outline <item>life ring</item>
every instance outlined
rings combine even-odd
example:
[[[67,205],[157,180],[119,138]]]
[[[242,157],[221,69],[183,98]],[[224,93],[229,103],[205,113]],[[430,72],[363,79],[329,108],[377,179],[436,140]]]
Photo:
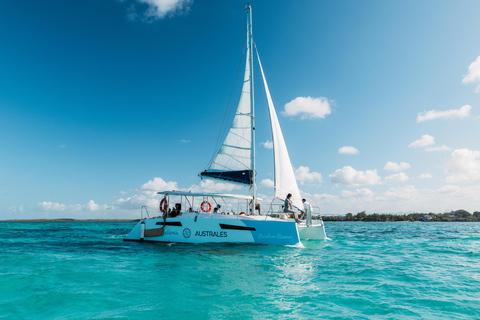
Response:
[[[160,203],[159,207],[160,211],[164,213],[165,212],[167,211],[168,207],[168,202],[166,198],[163,198]]]
[[[208,213],[209,211],[210,213],[211,207],[212,207],[210,202],[206,201],[204,201],[203,203],[202,201],[201,208],[202,212]]]

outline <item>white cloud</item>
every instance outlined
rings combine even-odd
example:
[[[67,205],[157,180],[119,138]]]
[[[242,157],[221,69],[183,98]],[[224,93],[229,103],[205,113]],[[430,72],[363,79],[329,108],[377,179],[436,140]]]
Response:
[[[68,209],[72,211],[77,211],[81,210],[81,205],[68,205],[68,206],[64,204],[49,202],[40,202],[42,203],[38,203],[38,205],[42,210],[47,211],[64,211]]]
[[[260,182],[259,187],[262,188],[274,188],[274,181],[270,179],[264,179]]]
[[[148,6],[148,7],[144,14],[146,18],[153,19],[161,19],[168,15],[172,15],[176,13],[181,13],[184,11],[188,11],[192,0],[136,0],[139,2]],[[133,6],[129,15],[129,18],[132,19],[138,18],[138,15],[134,12],[135,8]]]
[[[363,197],[370,197],[374,195],[373,191],[367,188],[363,188],[359,189],[355,189],[354,191],[346,190],[342,190],[341,195],[343,196],[341,197],[349,198],[356,197],[354,198]]]
[[[330,103],[328,99],[324,97],[317,98],[307,97],[298,97],[285,105],[283,114],[287,116],[294,116],[301,115],[301,119],[316,118],[325,118],[325,116],[331,113]]]
[[[338,153],[341,154],[352,154],[352,155],[360,153],[358,152],[360,151],[356,148],[351,146],[344,146],[340,148],[339,147]]]
[[[472,180],[473,181],[480,180],[480,151],[476,151],[467,149],[458,149],[453,151],[450,157],[444,163],[445,172],[449,175],[446,179],[447,182],[456,182]]]
[[[329,176],[333,184],[341,184],[349,186],[372,185],[381,184],[381,179],[378,175],[376,170],[358,171],[350,166],[346,166],[341,169],[337,169],[334,173]]]
[[[417,116],[417,123],[441,118],[445,119],[460,118],[464,118],[470,116],[470,112],[472,108],[470,105],[465,105],[458,109],[455,109],[443,111],[438,111],[432,110],[420,113]]]
[[[420,174],[419,177],[421,179],[429,179],[433,177],[431,174],[427,173],[422,173],[424,174]]]
[[[405,162],[398,163],[389,161],[385,164],[384,168],[385,170],[392,171],[401,171],[410,168],[410,164],[409,164]]]
[[[97,204],[92,200],[90,200],[85,207],[86,210],[93,211],[97,211],[101,209],[105,209],[108,207],[105,205],[99,206],[101,205]]]
[[[468,74],[464,75],[462,82],[462,83],[467,84],[469,83],[480,82],[480,56],[478,56],[476,60],[469,65],[468,70]],[[480,92],[480,85],[476,87],[476,93]]]
[[[396,187],[385,190],[381,193],[371,193],[366,189],[348,190],[340,192],[340,196],[326,193],[309,195],[307,198],[314,206],[318,206],[322,214],[339,214],[344,215],[348,212],[356,213],[364,210],[368,213],[388,213],[431,212],[440,213],[463,208],[471,212],[478,210],[480,207],[480,184],[472,184],[474,185],[460,187],[453,185],[449,185],[436,189],[418,189],[411,185]]]
[[[457,193],[462,189],[458,186],[450,185],[446,185],[438,189],[439,194],[440,193],[453,194]]]
[[[236,189],[241,189],[242,187],[238,185],[229,183],[218,182],[213,180],[207,179],[203,179],[200,183],[189,189],[193,192],[203,192],[216,193],[229,192]]]
[[[159,201],[161,196],[156,194],[156,192],[148,191],[143,191],[143,192],[135,194],[129,197],[117,199],[114,203],[115,209],[130,211],[139,211],[144,204],[150,210],[154,209],[158,209]]]
[[[37,204],[38,209],[42,211],[67,212],[67,213],[74,212],[89,211],[93,211],[108,210],[113,208],[111,206],[94,204],[96,203],[92,199],[85,205],[79,204],[75,204],[69,205],[51,202],[41,202]]]
[[[408,147],[424,147],[435,144],[434,137],[427,134],[425,134],[419,139],[411,143],[410,143]]]
[[[425,149],[425,150],[429,152],[440,151],[450,151],[451,149],[451,148],[445,145],[440,146],[430,147],[429,147]]]
[[[409,177],[403,172],[399,172],[401,173],[393,174],[384,178],[385,181],[392,182],[403,182],[409,180]]]
[[[160,191],[171,190],[178,190],[178,186],[176,182],[168,181],[170,182],[165,182],[162,178],[156,177],[152,180],[150,180],[146,183],[144,184],[139,188],[142,190]]]
[[[400,187],[394,188],[390,188],[382,194],[381,199],[382,200],[384,201],[401,200],[415,201],[418,197],[418,191],[413,185],[409,185],[407,186]]]
[[[310,172],[308,167],[301,166],[295,170],[295,177],[298,182],[302,185],[309,184],[322,183],[323,181],[322,176],[320,173],[316,172]]]
[[[191,140],[181,139],[180,142],[185,143],[189,143],[190,141]]]
[[[273,149],[273,142],[268,140],[264,142],[259,143],[267,149]]]

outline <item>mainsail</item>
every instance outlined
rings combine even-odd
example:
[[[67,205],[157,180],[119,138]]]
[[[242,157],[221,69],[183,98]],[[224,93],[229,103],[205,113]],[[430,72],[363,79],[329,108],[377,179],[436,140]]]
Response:
[[[217,179],[249,185],[253,184],[254,179],[253,166],[253,129],[252,74],[251,69],[252,65],[251,56],[251,22],[249,12],[247,12],[247,22],[248,26],[247,35],[246,65],[241,95],[234,119],[229,131],[224,141],[208,169],[198,174],[202,177]]]
[[[275,179],[274,183],[275,195],[276,199],[284,200],[289,192],[292,194],[293,205],[299,209],[303,210],[303,207],[299,189],[295,177],[281,129],[270,93],[268,87],[259,56],[257,51],[258,60],[262,76],[269,109],[272,131],[272,135],[274,150]]]

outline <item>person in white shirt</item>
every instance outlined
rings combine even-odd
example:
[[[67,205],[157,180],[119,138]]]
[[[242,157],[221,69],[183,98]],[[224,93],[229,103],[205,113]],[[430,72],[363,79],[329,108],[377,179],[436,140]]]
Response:
[[[303,214],[304,216],[307,220],[307,224],[311,224],[311,216],[313,208],[312,207],[310,203],[305,200],[307,199],[302,199],[302,201],[304,205],[304,209]]]

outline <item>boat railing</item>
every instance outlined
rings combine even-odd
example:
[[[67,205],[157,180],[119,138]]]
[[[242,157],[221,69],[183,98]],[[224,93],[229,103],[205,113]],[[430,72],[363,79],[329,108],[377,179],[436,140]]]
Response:
[[[149,215],[147,207],[144,205],[141,207],[141,220],[145,219],[143,217],[143,213],[145,210],[146,214],[146,217],[149,218]]]

